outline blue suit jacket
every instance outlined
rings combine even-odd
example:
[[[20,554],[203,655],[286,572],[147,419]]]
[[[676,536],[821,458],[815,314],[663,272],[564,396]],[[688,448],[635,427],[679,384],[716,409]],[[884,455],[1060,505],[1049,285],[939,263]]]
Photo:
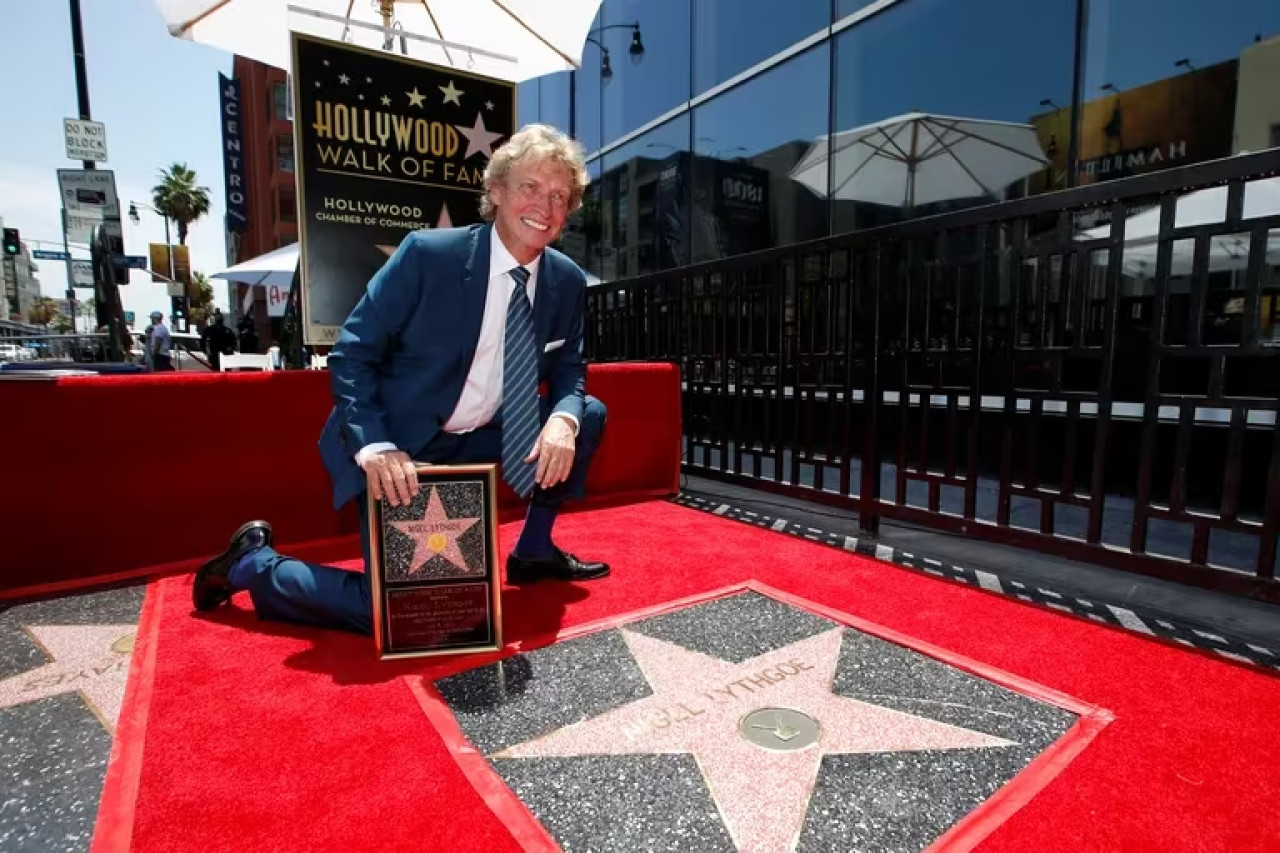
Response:
[[[335,510],[365,490],[367,479],[353,458],[362,447],[375,442],[390,442],[413,456],[423,449],[451,416],[459,400],[478,342],[488,289],[492,224],[415,232],[408,235],[367,286],[366,291],[345,322],[327,361],[335,404],[320,437],[319,448],[334,485]],[[582,350],[586,288],[584,272],[563,254],[549,248],[544,251],[538,273],[534,306],[534,333],[539,356],[539,380],[546,382],[552,412],[567,412],[582,420],[585,378]],[[548,351],[548,343],[564,342]]]

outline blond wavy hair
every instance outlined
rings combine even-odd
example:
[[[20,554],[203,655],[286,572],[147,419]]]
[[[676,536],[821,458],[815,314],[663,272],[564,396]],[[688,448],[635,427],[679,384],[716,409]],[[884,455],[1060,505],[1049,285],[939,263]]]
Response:
[[[520,161],[553,162],[562,165],[570,174],[571,195],[568,212],[571,216],[580,206],[583,195],[590,182],[582,146],[576,141],[552,126],[541,124],[531,124],[519,130],[492,155],[484,173],[484,190],[480,203],[480,213],[484,220],[493,221],[496,211],[490,190],[493,185],[504,183],[512,167]]]

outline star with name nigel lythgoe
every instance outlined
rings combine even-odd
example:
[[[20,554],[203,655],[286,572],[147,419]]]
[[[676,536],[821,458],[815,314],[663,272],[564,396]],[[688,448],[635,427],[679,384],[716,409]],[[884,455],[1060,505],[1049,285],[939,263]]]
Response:
[[[390,522],[391,526],[410,537],[414,544],[414,552],[410,559],[409,574],[417,574],[434,556],[440,556],[462,570],[467,571],[473,569],[467,562],[458,545],[458,538],[482,519],[478,518],[449,518],[437,489],[431,487],[429,491],[426,512],[421,520]]]
[[[620,630],[653,692],[650,696],[489,756],[493,760],[550,757],[687,753],[695,759],[731,839],[739,850],[763,853],[790,851],[803,826],[823,755],[1010,747],[1008,740],[831,693],[830,689],[840,652],[844,628],[836,628],[739,663],[728,662],[635,632]],[[769,708],[794,710],[818,722],[818,741],[802,748],[770,750],[747,740],[739,731],[740,722],[753,711],[782,747],[792,734],[781,715],[770,716]]]

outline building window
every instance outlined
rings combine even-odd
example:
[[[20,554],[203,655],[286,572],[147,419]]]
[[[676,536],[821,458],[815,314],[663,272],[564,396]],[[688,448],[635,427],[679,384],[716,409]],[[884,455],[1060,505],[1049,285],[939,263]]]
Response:
[[[609,52],[611,75],[604,82],[603,90],[607,105],[603,112],[603,145],[633,131],[687,101],[690,96],[690,0],[664,0],[658,4],[650,0],[612,0],[603,4],[605,25],[622,27],[604,30],[595,35]],[[624,27],[633,23],[639,23],[644,52],[636,58],[630,54],[634,32]],[[583,64],[590,63],[599,72],[601,50],[589,43]]]
[[[580,70],[574,74],[577,89],[574,113],[571,117],[569,133],[578,139],[587,152],[598,150],[602,145],[601,133],[602,87],[598,49],[593,44],[587,43],[584,49],[584,59]],[[592,32],[601,26],[599,11],[592,23]]]
[[[540,110],[540,121],[567,132],[569,125],[569,72],[560,72],[555,74],[546,75],[538,79]]]
[[[1280,33],[1280,4],[1263,0],[1216,0],[1212,3],[1178,2],[1174,11],[1167,0],[1089,0],[1081,98],[1079,183],[1095,182],[1230,156],[1241,150],[1258,150],[1266,145],[1269,122],[1280,120],[1275,93],[1280,82],[1280,39],[1263,40],[1262,35]]]
[[[692,159],[691,242],[694,263],[824,236],[828,227],[826,155],[829,107],[830,45],[826,41],[755,78],[712,99],[693,111],[694,155]],[[796,171],[803,161],[818,164],[802,174]]]
[[[845,30],[835,40],[834,154],[830,167],[833,230],[838,233],[1066,186],[1075,51],[1076,0],[1037,0],[1034,36],[1019,31],[1025,18],[1026,0],[907,0],[893,5]],[[914,181],[904,163],[915,162]]]
[[[772,0],[694,0],[694,53],[693,70],[695,94],[702,93],[819,31],[829,23],[831,0],[793,0],[783,3]]]
[[[296,196],[294,190],[290,188],[281,190],[278,195],[278,209],[277,221],[291,223],[296,221]]]
[[[274,119],[278,121],[285,121],[289,119],[289,115],[288,92],[286,84],[282,82],[276,82],[271,85]]]
[[[606,281],[687,265],[691,257],[689,244],[690,114],[684,113],[605,155],[600,180],[600,214],[601,278]]]
[[[577,262],[591,277],[600,278],[602,270],[601,215],[601,159],[597,158],[587,164],[590,180],[579,209],[568,220],[557,247]]]
[[[540,81],[532,78],[517,85],[517,123],[520,128],[540,121],[540,112],[539,97]]]
[[[281,134],[276,137],[276,156],[275,161],[280,171],[286,173],[290,173],[294,172],[294,145],[293,138],[289,135],[285,134]]]

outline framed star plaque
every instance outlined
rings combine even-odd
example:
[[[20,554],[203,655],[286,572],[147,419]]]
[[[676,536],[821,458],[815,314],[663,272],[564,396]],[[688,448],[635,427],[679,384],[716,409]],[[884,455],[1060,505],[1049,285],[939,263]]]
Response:
[[[497,561],[497,466],[493,464],[417,466],[419,492],[408,505],[393,506],[385,499],[368,498],[370,583],[373,600],[373,634],[380,659],[492,651],[502,649],[500,577]]]

